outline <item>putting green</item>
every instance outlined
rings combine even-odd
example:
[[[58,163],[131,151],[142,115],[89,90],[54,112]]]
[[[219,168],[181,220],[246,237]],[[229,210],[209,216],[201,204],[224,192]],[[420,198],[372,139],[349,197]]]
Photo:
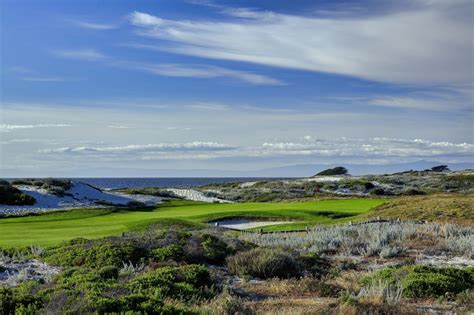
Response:
[[[137,210],[133,211],[102,209],[86,209],[32,216],[0,219],[0,246],[7,247],[27,246],[37,244],[44,246],[54,245],[64,241],[79,237],[88,238],[96,238],[119,234],[124,231],[144,229],[151,224],[169,224],[179,222],[186,224],[199,224],[216,219],[232,217],[260,217],[291,220],[295,223],[266,227],[265,230],[278,230],[302,228],[309,225],[339,223],[355,219],[358,215],[366,213],[374,207],[386,202],[386,199],[345,199],[343,200],[330,200],[278,203],[211,204],[185,201],[176,201],[164,203],[151,210]]]

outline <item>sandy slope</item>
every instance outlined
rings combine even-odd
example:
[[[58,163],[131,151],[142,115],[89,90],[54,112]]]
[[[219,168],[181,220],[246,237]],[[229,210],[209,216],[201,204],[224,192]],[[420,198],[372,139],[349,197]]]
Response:
[[[220,199],[218,198],[205,196],[203,193],[195,190],[189,189],[179,189],[169,188],[165,190],[172,191],[175,195],[179,196],[188,200],[205,202],[214,203],[214,202],[221,203],[233,203],[233,202],[226,200]]]
[[[20,190],[36,199],[36,204],[31,206],[18,206],[0,205],[0,214],[18,214],[36,212],[44,212],[48,211],[89,207],[98,207],[97,202],[105,202],[117,205],[125,205],[132,201],[141,201],[148,204],[154,204],[160,201],[160,198],[153,197],[147,199],[129,195],[121,195],[104,192],[90,185],[79,182],[73,182],[72,188],[67,191],[64,197],[48,194],[46,190],[32,186],[15,186]]]

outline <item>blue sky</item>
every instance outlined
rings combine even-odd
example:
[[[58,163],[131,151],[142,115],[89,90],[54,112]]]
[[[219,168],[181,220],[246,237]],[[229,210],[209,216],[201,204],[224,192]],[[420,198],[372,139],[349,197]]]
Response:
[[[102,176],[101,169],[114,168],[133,175],[133,170],[182,169],[249,170],[306,163],[363,163],[386,164],[424,159],[446,162],[473,162],[473,29],[472,2],[468,0],[334,1],[70,1],[4,0],[1,4],[1,58],[0,175],[5,176],[79,176]]]

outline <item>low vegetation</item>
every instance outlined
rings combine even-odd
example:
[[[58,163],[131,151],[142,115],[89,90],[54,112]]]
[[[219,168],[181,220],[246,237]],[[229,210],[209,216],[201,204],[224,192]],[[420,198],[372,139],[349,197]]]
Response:
[[[210,196],[237,202],[278,202],[292,200],[297,200],[337,198],[386,197],[391,198],[401,196],[410,196],[453,193],[462,194],[474,194],[474,174],[471,170],[459,171],[438,171],[428,170],[426,171],[412,171],[386,175],[342,176],[335,178],[331,175],[317,176],[307,179],[300,179],[270,180],[247,183],[231,183],[207,185],[199,188],[200,191]]]
[[[18,186],[22,185],[27,186],[32,186],[46,190],[50,194],[56,195],[61,197],[65,195],[67,190],[68,190],[73,186],[72,181],[68,179],[48,178],[42,179],[16,179],[11,182],[12,185],[16,185]]]
[[[120,189],[116,190],[116,191],[127,194],[138,195],[147,195],[164,198],[175,199],[184,199],[173,192],[169,190],[161,188],[155,187],[146,187],[144,188],[132,188]]]

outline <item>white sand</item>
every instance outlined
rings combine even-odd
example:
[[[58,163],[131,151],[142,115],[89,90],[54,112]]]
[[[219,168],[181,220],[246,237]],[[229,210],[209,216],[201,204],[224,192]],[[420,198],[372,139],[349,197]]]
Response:
[[[221,199],[214,197],[208,197],[206,196],[201,192],[195,190],[189,189],[182,189],[169,188],[165,189],[187,200],[206,202],[213,203],[217,202],[218,203],[233,203],[233,202],[226,200]]]
[[[273,225],[284,224],[292,223],[293,222],[285,221],[266,221],[246,219],[232,219],[228,220],[223,220],[209,223],[215,226],[217,222],[219,227],[229,228],[239,230],[243,230],[261,227]]]
[[[304,181],[315,182],[337,182],[347,178],[347,176],[340,177],[336,176],[317,176],[315,177],[303,179]]]

